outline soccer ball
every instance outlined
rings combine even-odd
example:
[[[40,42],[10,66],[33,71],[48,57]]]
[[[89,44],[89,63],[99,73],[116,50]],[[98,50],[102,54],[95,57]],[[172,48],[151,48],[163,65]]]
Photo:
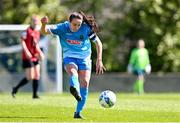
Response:
[[[116,97],[115,93],[109,90],[106,90],[102,92],[99,97],[99,102],[101,106],[105,108],[109,108],[113,107],[116,102]]]

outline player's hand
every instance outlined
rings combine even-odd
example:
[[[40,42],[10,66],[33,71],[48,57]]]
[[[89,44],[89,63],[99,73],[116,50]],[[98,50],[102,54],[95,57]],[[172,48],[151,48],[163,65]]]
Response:
[[[27,59],[29,59],[29,61],[32,57],[33,56],[29,53],[24,54],[26,55]]]
[[[36,53],[34,56],[39,59],[40,57],[39,53]]]
[[[45,16],[41,19],[41,23],[43,24],[47,24],[48,22],[48,18],[49,17]]]
[[[128,64],[127,71],[130,75],[131,74],[133,70],[133,69],[132,65]]]
[[[149,63],[145,68],[145,72],[148,74],[152,73],[151,72],[151,65]]]
[[[102,61],[103,60],[97,60],[96,63],[96,74],[100,74],[98,75],[105,73],[103,72],[107,70],[106,69],[103,64]]]
[[[42,62],[45,58],[45,57],[44,53],[40,53],[40,59]]]
[[[42,62],[45,58],[45,55],[42,53],[36,53],[34,56],[38,59],[40,59]]]

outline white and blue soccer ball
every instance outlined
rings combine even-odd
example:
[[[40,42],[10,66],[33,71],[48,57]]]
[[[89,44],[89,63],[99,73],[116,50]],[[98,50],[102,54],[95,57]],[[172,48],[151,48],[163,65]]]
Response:
[[[106,108],[110,108],[114,106],[116,102],[116,97],[115,93],[109,90],[106,90],[102,92],[99,97],[99,102],[102,107]]]

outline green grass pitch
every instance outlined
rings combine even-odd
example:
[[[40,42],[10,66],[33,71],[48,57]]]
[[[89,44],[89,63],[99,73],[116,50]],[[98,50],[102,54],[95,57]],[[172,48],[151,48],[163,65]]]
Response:
[[[114,107],[109,109],[105,109],[100,106],[98,102],[98,97],[100,93],[90,93],[87,102],[85,109],[82,113],[86,120],[73,119],[73,114],[75,109],[76,103],[75,99],[69,93],[59,94],[47,94],[41,93],[41,99],[37,99],[33,100],[31,97],[31,93],[25,93],[19,92],[15,99],[13,99],[10,94],[4,93],[0,93],[0,122],[48,122],[46,123],[53,122],[89,122],[93,123],[98,122],[122,122],[120,123],[127,122],[139,122],[143,123],[156,122],[180,122],[180,94],[176,93],[176,94],[171,93],[169,94],[147,94],[141,95],[120,93],[116,93],[117,101]]]

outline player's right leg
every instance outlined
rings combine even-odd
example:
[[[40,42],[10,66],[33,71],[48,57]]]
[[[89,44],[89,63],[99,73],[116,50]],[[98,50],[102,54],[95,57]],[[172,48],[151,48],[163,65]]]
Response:
[[[34,76],[33,72],[32,63],[29,61],[23,61],[23,67],[25,70],[25,72],[26,76],[21,80],[20,81],[15,87],[14,86],[11,93],[14,98],[17,92],[18,92],[19,88],[27,84],[30,79],[31,81]]]
[[[137,78],[134,84],[133,88],[135,92],[139,94],[143,94],[144,92],[144,70],[140,69],[136,69],[134,72],[134,73],[137,77]]]
[[[33,96],[32,95],[33,99],[38,99],[39,98],[38,93],[39,82],[40,76],[40,67],[39,62],[34,62],[35,67],[34,65],[33,69],[34,67],[34,77],[32,82]]]
[[[77,67],[75,59],[71,58],[67,57],[69,58],[64,58],[64,67],[69,76],[70,92],[75,98],[77,101],[81,101],[80,91],[79,87],[80,88],[78,77],[78,73],[77,70],[78,72],[78,67]]]
[[[139,94],[143,94],[144,92],[144,75],[142,74],[140,75],[139,75],[137,80],[138,82],[138,92]]]
[[[85,118],[81,115],[81,111],[82,112],[86,102],[88,96],[89,80],[90,82],[91,72],[91,60],[89,59],[78,59],[77,62],[78,60],[79,74],[78,72],[80,84],[80,92],[82,99],[82,100],[77,103],[76,111],[74,115],[74,118],[78,118],[83,119]]]

